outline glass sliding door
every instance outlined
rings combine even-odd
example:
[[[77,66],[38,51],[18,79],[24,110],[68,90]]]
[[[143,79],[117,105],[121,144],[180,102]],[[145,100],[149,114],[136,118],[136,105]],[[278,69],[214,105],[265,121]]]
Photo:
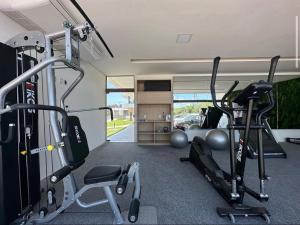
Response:
[[[110,121],[108,116],[107,127],[107,140],[114,142],[134,142],[134,89],[134,80],[133,76],[120,76],[118,77],[107,77],[107,87],[106,91],[107,105],[113,109],[114,116],[114,120]]]

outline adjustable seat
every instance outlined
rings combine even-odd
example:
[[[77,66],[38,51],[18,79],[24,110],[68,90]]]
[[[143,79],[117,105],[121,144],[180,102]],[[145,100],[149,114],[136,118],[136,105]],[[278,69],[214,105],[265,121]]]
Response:
[[[92,207],[103,204],[109,203],[110,206],[114,215],[114,223],[119,224],[123,224],[125,221],[122,215],[112,191],[110,187],[115,186],[115,190],[116,194],[121,195],[126,191],[127,183],[134,183],[134,186],[132,198],[129,209],[128,216],[128,221],[132,223],[136,222],[138,218],[140,203],[139,201],[141,189],[140,185],[139,168],[139,163],[135,162],[128,165],[126,169],[122,170],[121,166],[117,165],[103,165],[97,166],[88,171],[88,172],[84,177],[84,186],[79,190],[77,190],[73,180],[72,171],[80,167],[84,163],[86,158],[89,154],[89,148],[85,132],[84,131],[81,126],[79,118],[75,116],[65,116],[62,121],[63,141],[64,151],[68,164],[57,171],[51,176],[50,180],[52,183],[56,183],[62,179],[66,178],[64,181],[64,188],[68,190],[61,207],[53,213],[53,218],[75,201],[80,206],[84,208]],[[106,197],[107,198],[89,203],[80,200],[80,198],[84,193],[93,188],[103,188]],[[51,219],[49,215],[47,218],[42,221],[50,221]]]
[[[121,173],[121,168],[120,166],[116,166],[109,165],[105,166],[98,166],[91,169],[84,177],[84,183],[87,184],[92,184],[101,182],[112,181],[118,179]]]

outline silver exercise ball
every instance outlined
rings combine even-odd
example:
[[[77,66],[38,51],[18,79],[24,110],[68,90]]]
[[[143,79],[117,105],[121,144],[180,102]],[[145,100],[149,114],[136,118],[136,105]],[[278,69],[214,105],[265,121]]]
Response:
[[[211,130],[206,133],[206,137],[205,139],[207,143],[212,149],[217,150],[225,150],[228,148],[229,144],[229,140],[228,136],[225,131],[218,129],[213,129],[215,130]]]
[[[172,132],[170,140],[171,145],[176,148],[182,148],[188,145],[188,139],[187,135],[184,131],[180,130],[175,130],[177,131]]]

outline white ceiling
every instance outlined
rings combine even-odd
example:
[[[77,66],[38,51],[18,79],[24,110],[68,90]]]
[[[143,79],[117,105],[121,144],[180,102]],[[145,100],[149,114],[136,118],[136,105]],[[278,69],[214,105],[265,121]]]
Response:
[[[295,16],[300,14],[300,0],[229,0],[223,1],[215,0],[98,0],[78,0],[80,4],[97,26],[115,55],[114,59],[108,58],[98,64],[106,73],[116,75],[121,74],[200,73],[206,73],[211,71],[211,63],[142,64],[130,64],[131,59],[211,58],[218,56],[226,58],[255,57],[269,57],[279,54],[283,57],[295,57]],[[269,65],[265,62],[255,63],[223,63],[220,68],[220,72],[262,72],[267,70]],[[176,44],[177,34],[184,34],[187,33],[194,34],[189,44]],[[289,63],[280,63],[278,69],[282,71],[296,71],[295,62]]]
[[[300,0],[228,0],[224,1],[216,0],[107,0],[77,0],[94,23],[116,57],[111,58],[98,41],[106,56],[90,62],[107,75],[156,74],[190,74],[211,73],[212,63],[167,63],[135,64],[131,63],[131,59],[179,59],[212,58],[216,56],[227,58],[270,57],[278,54],[284,57],[295,57],[295,16],[300,14]],[[62,28],[62,21],[66,19],[50,4],[34,9],[20,11],[47,32],[55,31]],[[220,73],[268,72],[269,64],[265,62],[220,62]],[[279,62],[278,71],[283,72],[300,72],[300,69],[295,67],[295,62]],[[78,22],[84,21],[69,1],[55,1],[51,2],[62,2]],[[190,43],[184,44],[176,43],[177,34],[193,34]],[[249,75],[247,80],[253,80]],[[286,76],[281,79],[290,78]]]

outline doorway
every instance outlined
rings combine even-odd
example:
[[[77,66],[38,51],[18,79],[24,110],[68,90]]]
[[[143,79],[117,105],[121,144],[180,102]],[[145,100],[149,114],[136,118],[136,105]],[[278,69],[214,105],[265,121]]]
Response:
[[[106,88],[106,96],[107,106],[113,109],[114,116],[114,120],[110,121],[108,115],[107,126],[107,140],[114,142],[134,142],[134,117],[135,119],[134,110],[134,76],[114,76],[112,77],[107,77]]]

